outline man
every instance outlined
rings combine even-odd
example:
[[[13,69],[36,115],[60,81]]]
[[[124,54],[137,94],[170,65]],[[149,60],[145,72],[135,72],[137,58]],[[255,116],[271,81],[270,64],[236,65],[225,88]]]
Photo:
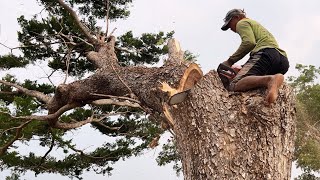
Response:
[[[286,52],[279,48],[277,41],[270,32],[257,22],[246,17],[246,15],[244,11],[240,9],[231,9],[226,15],[224,22],[225,22],[221,29],[225,31],[230,28],[234,32],[240,35],[242,42],[238,49],[234,54],[230,56],[228,60],[222,63],[230,67],[250,52],[250,59],[244,64],[242,68],[230,84],[230,91],[244,91],[255,88],[262,87],[266,87],[267,89],[266,101],[270,104],[274,102],[278,96],[278,90],[284,80],[284,74],[288,71],[289,65]]]

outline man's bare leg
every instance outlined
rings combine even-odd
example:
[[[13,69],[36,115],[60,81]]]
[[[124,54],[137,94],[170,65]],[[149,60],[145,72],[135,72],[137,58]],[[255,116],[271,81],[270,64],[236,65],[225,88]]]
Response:
[[[276,75],[256,76],[248,76],[243,78],[236,83],[234,91],[246,91],[255,88],[262,87],[266,87],[267,89],[267,94],[266,99],[269,104],[273,103],[277,98],[278,96],[278,90],[279,88],[282,84],[284,80],[284,78],[282,74],[276,74]]]
[[[269,104],[270,104],[276,101],[276,100],[278,96],[278,90],[282,84],[284,80],[284,76],[281,74],[277,74],[275,75],[274,75],[272,79],[269,83],[268,85],[268,89],[266,99]]]

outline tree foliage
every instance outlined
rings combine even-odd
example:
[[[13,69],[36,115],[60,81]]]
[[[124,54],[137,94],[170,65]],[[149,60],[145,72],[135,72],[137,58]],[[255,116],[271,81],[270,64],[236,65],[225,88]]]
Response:
[[[96,107],[87,106],[69,111],[61,116],[61,122],[78,122],[93,117],[101,121],[91,123],[91,127],[102,133],[101,138],[108,139],[103,145],[91,151],[81,150],[73,141],[65,139],[65,134],[77,130],[67,130],[53,129],[45,122],[31,120],[26,122],[17,117],[47,113],[46,108],[42,102],[26,94],[11,84],[17,85],[25,89],[38,91],[51,96],[55,91],[57,84],[49,83],[40,83],[26,79],[16,79],[13,75],[7,74],[0,83],[0,153],[1,170],[10,169],[15,172],[9,179],[16,179],[20,174],[30,170],[36,173],[58,173],[62,175],[81,179],[81,174],[85,171],[93,170],[100,174],[111,174],[113,162],[142,154],[164,131],[159,123],[137,108],[112,105],[108,105]],[[21,47],[12,49],[10,54],[0,55],[0,70],[7,70],[14,68],[23,68],[27,66],[44,62],[48,64],[52,74],[58,72],[66,73],[71,79],[82,79],[87,74],[92,74],[95,70],[93,64],[86,59],[87,52],[98,48],[90,43],[77,26],[73,17],[54,0],[38,0],[39,5],[45,8],[46,14],[35,14],[31,19],[21,16],[17,19],[21,29],[18,32],[18,39]],[[135,65],[152,65],[158,63],[168,51],[165,43],[173,36],[174,32],[144,33],[136,37],[131,29],[128,32],[117,37],[116,46],[116,52],[119,62],[122,66]],[[110,21],[115,21],[127,18],[130,14],[129,8],[133,0],[112,0],[108,1],[100,0],[69,0],[65,2],[75,10],[84,24],[93,32],[95,37],[106,36],[108,32],[102,29],[105,23],[106,11]],[[46,149],[46,153],[41,154],[30,151],[26,154],[20,151],[18,146],[10,144],[16,141],[25,146],[33,142]],[[65,154],[63,160],[51,155],[53,151],[60,151]],[[16,49],[20,51],[22,55],[14,55]],[[189,52],[188,56],[193,57]]]
[[[320,89],[320,85],[317,81],[320,73],[320,69],[312,65],[307,66],[301,64],[297,64],[296,68],[300,73],[300,75],[296,77],[289,77],[289,81],[296,91],[297,105],[297,135],[295,149],[295,159],[299,168],[300,166],[304,171],[304,173],[296,179],[317,179],[315,175],[311,172],[320,172],[320,122],[319,124],[320,114],[319,110],[320,108],[320,97],[319,93]]]

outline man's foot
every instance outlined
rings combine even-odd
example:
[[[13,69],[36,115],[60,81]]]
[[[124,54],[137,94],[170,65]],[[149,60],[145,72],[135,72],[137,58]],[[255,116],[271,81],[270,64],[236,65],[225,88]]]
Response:
[[[284,80],[284,76],[281,74],[277,74],[275,75],[274,75],[268,85],[268,89],[267,91],[268,93],[266,97],[267,102],[270,104],[276,101],[276,100],[278,96],[278,90],[282,84]]]

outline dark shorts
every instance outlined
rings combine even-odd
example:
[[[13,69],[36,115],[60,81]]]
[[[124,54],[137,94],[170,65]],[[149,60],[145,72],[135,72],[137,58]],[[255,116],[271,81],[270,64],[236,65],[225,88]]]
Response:
[[[284,74],[288,71],[289,67],[289,62],[287,58],[280,53],[276,49],[272,48],[266,48],[264,49],[263,49],[258,52],[251,54],[249,60],[244,64],[242,68],[238,73],[235,78],[231,81],[229,90],[233,91],[235,84],[241,79],[247,76],[252,76],[252,75],[256,76],[271,75],[277,74],[279,73]]]

